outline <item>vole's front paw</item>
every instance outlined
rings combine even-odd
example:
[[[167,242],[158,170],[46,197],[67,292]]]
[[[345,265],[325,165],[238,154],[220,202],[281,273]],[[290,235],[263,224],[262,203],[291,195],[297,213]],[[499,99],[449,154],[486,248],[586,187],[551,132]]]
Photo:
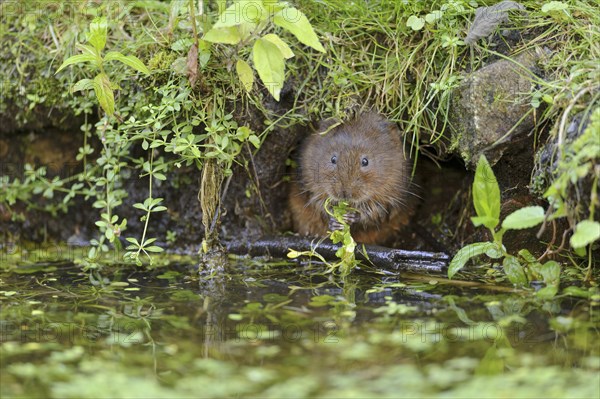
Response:
[[[343,224],[337,221],[335,218],[331,217],[329,220],[328,227],[330,231],[344,230],[343,229]]]
[[[344,214],[343,219],[348,225],[351,225],[359,221],[360,217],[357,211],[351,211],[353,212],[348,212]]]
[[[346,224],[351,225],[359,220],[359,214],[356,212],[349,212],[345,214],[344,213],[343,219]],[[332,217],[329,219],[329,223],[328,226],[330,231],[343,230],[344,225],[336,220],[336,219]]]

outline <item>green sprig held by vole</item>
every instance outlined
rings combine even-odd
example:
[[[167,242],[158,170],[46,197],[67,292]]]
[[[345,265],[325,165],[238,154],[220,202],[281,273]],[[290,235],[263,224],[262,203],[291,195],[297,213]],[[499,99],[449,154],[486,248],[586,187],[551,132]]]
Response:
[[[334,244],[342,243],[342,244],[336,252],[336,256],[341,260],[337,265],[342,276],[347,276],[358,264],[355,255],[356,243],[351,234],[350,230],[350,226],[344,219],[346,214],[357,211],[355,209],[350,207],[348,203],[343,201],[332,206],[331,201],[329,198],[325,203],[325,208],[328,214],[343,226],[342,230],[335,230],[330,233],[330,238]]]

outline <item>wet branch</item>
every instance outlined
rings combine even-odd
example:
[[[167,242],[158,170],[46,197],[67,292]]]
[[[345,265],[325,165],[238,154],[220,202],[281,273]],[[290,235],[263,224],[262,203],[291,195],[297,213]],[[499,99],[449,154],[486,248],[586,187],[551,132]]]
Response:
[[[369,245],[365,245],[368,261],[361,251],[357,251],[357,258],[371,263],[379,268],[387,270],[419,272],[444,273],[447,269],[449,258],[448,254],[422,251],[410,251]],[[297,251],[309,251],[316,246],[316,251],[327,260],[337,260],[335,254],[340,246],[327,241],[319,244],[315,241],[300,237],[275,237],[261,239],[251,242],[233,241],[225,242],[228,252],[239,255],[262,256],[270,256],[284,259],[291,248]]]

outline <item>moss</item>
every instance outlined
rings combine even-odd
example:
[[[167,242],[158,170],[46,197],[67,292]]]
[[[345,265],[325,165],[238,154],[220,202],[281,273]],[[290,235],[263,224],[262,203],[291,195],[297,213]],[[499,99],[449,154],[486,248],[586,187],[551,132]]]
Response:
[[[148,68],[151,70],[168,70],[178,57],[171,52],[162,51],[158,51],[148,62]]]

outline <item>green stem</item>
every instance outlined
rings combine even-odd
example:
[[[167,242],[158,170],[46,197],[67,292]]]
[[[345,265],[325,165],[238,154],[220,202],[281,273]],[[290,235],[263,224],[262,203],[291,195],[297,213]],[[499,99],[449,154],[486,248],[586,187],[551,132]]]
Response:
[[[85,151],[87,147],[87,134],[88,136],[87,130],[85,130],[84,131],[84,142],[83,146],[84,150],[83,161],[83,170],[84,176],[86,176],[87,170],[87,155]],[[84,126],[87,128],[88,117],[87,112],[84,112]]]
[[[142,236],[138,250],[135,257],[139,257],[140,253],[143,249],[149,223],[151,211],[151,204],[150,202],[147,211],[146,218],[143,231]],[[152,202],[153,196],[152,198],[153,175],[153,159],[154,151],[150,148],[150,158],[149,173],[148,171],[149,177],[149,190],[148,197]],[[153,139],[156,139],[156,134],[154,134]],[[150,258],[146,251],[143,252]]]
[[[590,213],[589,220],[594,220],[595,207],[596,207],[598,200],[597,191],[596,189],[598,185],[598,180],[600,176],[596,175],[594,179],[594,181],[592,185],[592,191],[590,195],[590,202],[589,211]]]

